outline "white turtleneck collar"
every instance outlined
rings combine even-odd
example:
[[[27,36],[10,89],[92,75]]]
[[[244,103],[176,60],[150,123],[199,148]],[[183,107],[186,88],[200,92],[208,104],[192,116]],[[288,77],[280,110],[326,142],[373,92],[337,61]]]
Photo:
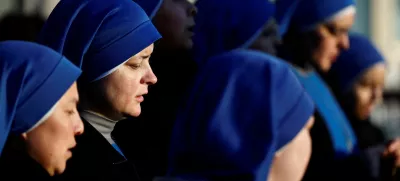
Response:
[[[114,144],[114,142],[111,137],[111,133],[113,130],[115,126],[118,121],[112,120],[103,116],[99,114],[88,110],[85,110],[80,112],[80,115],[87,121],[98,131],[105,137],[110,144]]]

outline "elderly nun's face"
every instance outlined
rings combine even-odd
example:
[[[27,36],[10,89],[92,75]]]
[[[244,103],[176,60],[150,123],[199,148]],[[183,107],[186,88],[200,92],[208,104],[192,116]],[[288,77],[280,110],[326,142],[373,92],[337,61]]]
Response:
[[[354,86],[353,90],[355,97],[356,104],[355,105],[355,114],[358,119],[363,120],[367,119],[370,115],[376,105],[381,99],[384,86],[385,74],[385,65],[382,63],[377,64],[366,71],[356,82]]]
[[[75,82],[57,103],[53,111],[49,117],[32,130],[23,134],[23,138],[26,140],[27,150],[30,156],[45,168],[50,175],[59,174],[63,173],[66,166],[66,162],[72,155],[70,149],[76,146],[75,135],[83,134],[83,124],[77,111],[78,95],[77,86]]]
[[[122,115],[127,115],[136,117],[140,115],[141,111],[140,103],[144,101],[144,97],[142,97],[148,93],[148,86],[157,83],[157,78],[150,67],[149,60],[150,56],[152,53],[154,47],[152,43],[151,45],[144,49],[140,52],[133,56],[123,65],[119,67],[116,71],[104,78],[100,80],[101,88],[103,90],[103,94],[106,101],[116,113],[118,117],[115,115],[108,115],[105,113],[101,113],[104,114],[111,119],[120,119]]]
[[[271,18],[265,25],[261,35],[258,37],[250,47],[252,49],[259,50],[268,53],[272,55],[276,55],[277,51],[277,46],[281,43],[281,39],[278,30],[278,26],[274,18]]]
[[[300,181],[305,173],[307,166],[311,156],[311,142],[310,131],[314,123],[314,118],[313,116],[309,118],[307,123],[304,127],[297,135],[292,141],[282,148],[277,152],[276,152],[274,160],[268,177],[268,181]]]
[[[153,22],[160,33],[163,37],[161,43],[168,48],[181,50],[182,49],[188,50],[192,48],[193,44],[192,38],[194,34],[193,29],[195,24],[194,17],[197,13],[197,10],[195,6],[187,0],[163,0],[163,2],[155,17],[153,18]]]
[[[321,71],[325,72],[329,71],[329,70],[342,50],[350,48],[348,35],[349,31],[353,24],[355,16],[355,14],[347,14],[338,17],[329,22],[322,24],[318,26],[316,31],[319,41],[319,43],[312,53],[312,59],[316,62],[314,62],[318,67]]]

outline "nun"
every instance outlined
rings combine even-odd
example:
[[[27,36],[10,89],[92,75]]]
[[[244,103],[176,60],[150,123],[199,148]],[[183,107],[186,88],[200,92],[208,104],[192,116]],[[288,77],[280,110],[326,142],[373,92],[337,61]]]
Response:
[[[329,84],[337,98],[341,106],[349,119],[358,141],[359,148],[370,153],[369,164],[370,172],[375,179],[384,173],[379,173],[380,159],[382,155],[390,158],[394,158],[392,168],[394,166],[398,167],[400,162],[400,144],[399,139],[395,139],[387,144],[387,140],[381,130],[371,123],[370,116],[375,107],[381,101],[385,78],[386,66],[384,58],[374,45],[368,38],[358,34],[352,34],[350,37],[351,48],[341,53],[337,60],[333,65],[331,70],[326,75]]]
[[[157,79],[149,64],[149,58],[153,52],[154,42],[162,38],[143,9],[131,0],[70,0],[59,2],[49,17],[42,31],[39,41],[63,54],[83,70],[82,75],[78,82],[78,89],[81,100],[79,106],[80,113],[87,131],[77,139],[78,145],[74,151],[75,157],[68,162],[68,167],[62,179],[70,180],[78,178],[86,178],[92,180],[139,180],[133,164],[127,160],[117,144],[110,135],[116,123],[128,116],[138,117],[141,112],[141,104],[144,100],[144,95],[148,93],[148,87],[156,83]]]
[[[199,12],[196,18],[196,23],[194,41],[194,56],[196,63],[200,66],[209,58],[220,53],[234,49],[256,49],[273,55],[276,54],[276,47],[280,42],[279,32],[274,18],[275,6],[271,2],[263,0],[251,0],[247,1],[237,0],[222,0],[218,1],[212,0],[201,0],[196,3]]]
[[[149,88],[151,94],[145,96],[146,101],[142,105],[143,112],[140,116],[121,121],[116,125],[112,134],[124,154],[129,160],[134,161],[139,173],[144,180],[150,180],[153,175],[161,175],[165,174],[167,156],[166,155],[169,135],[178,106],[184,97],[196,71],[197,67],[191,56],[195,23],[194,18],[197,13],[197,9],[193,4],[186,0],[132,0],[144,9],[163,38],[156,45],[150,60],[152,68],[158,79],[158,83]]]
[[[273,181],[279,180],[300,181],[304,173],[311,154],[311,140],[308,129],[312,128],[314,107],[312,101],[294,75],[288,65],[281,61],[260,51],[246,50],[234,50],[213,57],[207,62],[197,76],[186,107],[180,110],[173,132],[169,156],[168,176],[157,180],[164,180],[204,181],[221,180],[262,181],[268,180]]]
[[[76,82],[82,71],[64,57],[51,49],[38,44],[19,41],[4,41],[0,43],[1,90],[0,93],[0,127],[1,131],[0,142],[0,173],[3,179],[11,178],[18,180],[26,179],[33,175],[42,175],[48,177],[63,173],[66,167],[66,162],[72,155],[71,151],[76,145],[75,136],[83,133],[83,125],[76,107],[79,99]],[[26,160],[28,164],[24,164],[21,160]]]
[[[299,1],[291,19],[287,31],[283,37],[283,45],[279,52],[279,56],[290,63],[294,72],[312,98],[316,106],[316,115],[315,124],[311,132],[311,136],[313,140],[313,152],[311,157],[310,164],[305,176],[304,180],[368,180],[368,172],[365,168],[365,165],[360,157],[357,139],[349,121],[334,96],[329,87],[320,75],[329,71],[332,65],[340,54],[340,52],[350,47],[348,35],[350,29],[354,21],[356,10],[354,0],[302,0]],[[276,8],[281,10],[285,8]]]

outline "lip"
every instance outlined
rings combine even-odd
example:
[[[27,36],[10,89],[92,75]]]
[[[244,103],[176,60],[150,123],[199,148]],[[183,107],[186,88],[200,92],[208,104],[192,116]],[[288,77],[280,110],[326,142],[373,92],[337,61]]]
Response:
[[[139,95],[141,96],[136,96],[136,100],[140,103],[144,101],[144,99],[143,95]]]
[[[194,29],[195,25],[191,25],[190,27],[189,25],[187,29],[186,29],[188,33],[192,36],[195,34],[194,31]]]
[[[72,157],[72,152],[69,150],[67,150],[66,155],[67,159],[68,159]]]

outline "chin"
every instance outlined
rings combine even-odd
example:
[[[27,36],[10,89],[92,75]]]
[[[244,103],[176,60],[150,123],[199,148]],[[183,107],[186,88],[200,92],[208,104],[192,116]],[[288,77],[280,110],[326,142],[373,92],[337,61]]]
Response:
[[[193,47],[193,40],[192,39],[188,39],[185,43],[184,45],[184,49],[189,50],[191,50]]]
[[[330,65],[326,65],[320,66],[320,70],[325,73],[329,71],[331,69],[331,65],[333,64],[328,64]]]
[[[62,164],[61,164],[55,167],[47,169],[48,172],[50,176],[59,175],[63,173],[64,173],[64,172],[66,168],[66,163]]]
[[[66,167],[62,167],[62,168],[57,169],[55,173],[58,175],[62,174],[63,172],[64,174],[65,168]]]
[[[136,105],[135,106],[135,107],[131,109],[131,110],[126,113],[128,115],[134,117],[138,117],[141,113],[141,108],[140,104]]]

